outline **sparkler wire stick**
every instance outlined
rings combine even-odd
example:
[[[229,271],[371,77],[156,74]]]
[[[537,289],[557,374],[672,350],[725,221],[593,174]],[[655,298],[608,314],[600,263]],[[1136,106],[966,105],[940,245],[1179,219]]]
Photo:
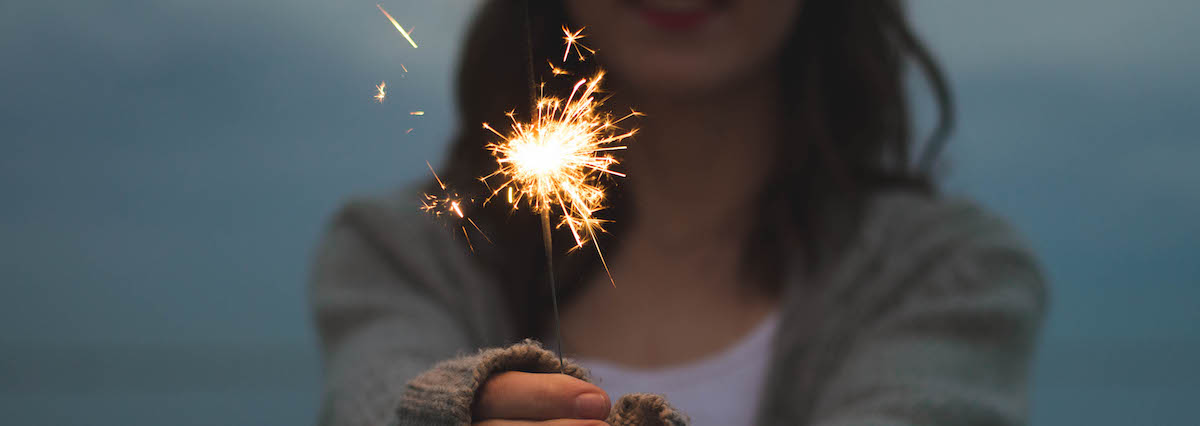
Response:
[[[549,219],[549,210],[544,210],[541,214],[542,235],[546,257],[546,261],[550,287],[555,327],[556,343],[560,363],[559,367],[560,373],[565,374],[564,369],[561,332],[554,274],[551,229]]]
[[[565,364],[563,360],[562,341],[560,319],[557,301],[555,277],[553,263],[552,239],[549,219],[550,209],[541,210],[541,217],[542,235],[546,261],[548,281],[551,291],[552,306],[554,318],[556,348],[559,360],[559,372],[565,375]],[[525,25],[528,69],[530,102],[531,111],[536,111],[537,100],[533,55],[532,0],[524,0],[524,27]]]

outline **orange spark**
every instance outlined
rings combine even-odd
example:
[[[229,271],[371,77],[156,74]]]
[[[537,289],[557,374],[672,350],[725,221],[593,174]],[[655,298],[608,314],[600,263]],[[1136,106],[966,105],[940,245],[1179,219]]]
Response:
[[[570,228],[578,249],[589,241],[595,242],[596,231],[603,232],[602,225],[605,221],[595,217],[595,213],[603,208],[604,193],[601,178],[605,176],[626,176],[610,168],[618,163],[610,151],[626,149],[624,145],[613,145],[637,133],[635,129],[622,133],[616,124],[632,116],[642,115],[635,111],[617,120],[597,110],[603,101],[594,98],[604,74],[600,72],[590,80],[585,78],[577,82],[566,100],[543,97],[537,100],[535,114],[531,123],[520,123],[511,112],[512,130],[508,135],[500,133],[485,122],[482,126],[502,139],[487,146],[499,163],[499,169],[482,180],[502,175],[506,180],[493,191],[492,196],[508,188],[510,201],[515,205],[525,198],[533,212],[542,214],[559,213],[562,218],[559,226]],[[607,271],[602,252],[597,244],[597,252]]]
[[[478,226],[473,220],[466,216],[462,208],[463,200],[457,193],[453,193],[447,190],[447,187],[434,171],[430,163],[427,160],[427,165],[443,193],[442,197],[425,194],[421,209],[424,211],[429,212],[439,217],[443,214],[453,214],[461,220],[465,220],[469,224],[487,241],[491,243],[490,239]],[[469,234],[464,225],[460,223],[460,227],[471,251],[475,251],[469,237]]]
[[[377,94],[373,96],[379,103],[383,102],[386,96],[386,82],[381,80],[381,83],[376,86],[377,90]]]
[[[408,71],[404,64],[400,64],[402,68],[402,69],[406,74]]]
[[[406,32],[396,20],[385,10],[384,10],[380,4],[377,4],[377,8],[381,11],[394,26],[414,48],[419,48],[415,42],[411,37],[411,30]]]
[[[547,62],[551,70],[552,74],[557,76],[560,75],[569,75],[569,72],[560,68],[554,66],[554,64],[548,60],[547,61]]]
[[[583,61],[585,58],[582,53],[581,49],[583,49],[594,55],[595,51],[583,45],[579,41],[587,36],[581,34],[586,27],[581,28],[577,31],[573,33],[564,25],[562,29],[565,35],[563,38],[566,46],[564,53],[563,60],[565,62],[573,47],[578,56],[578,60]]]
[[[411,117],[412,116],[421,116],[425,115],[425,112],[423,111],[414,111],[410,112]]]

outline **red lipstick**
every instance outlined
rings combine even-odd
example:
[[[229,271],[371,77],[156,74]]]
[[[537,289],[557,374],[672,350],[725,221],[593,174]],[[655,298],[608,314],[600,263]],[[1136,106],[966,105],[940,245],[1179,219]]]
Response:
[[[641,12],[644,18],[653,25],[662,29],[677,31],[683,31],[693,29],[705,23],[712,16],[712,12],[707,10],[687,11],[666,11],[658,9],[648,8],[642,8]]]

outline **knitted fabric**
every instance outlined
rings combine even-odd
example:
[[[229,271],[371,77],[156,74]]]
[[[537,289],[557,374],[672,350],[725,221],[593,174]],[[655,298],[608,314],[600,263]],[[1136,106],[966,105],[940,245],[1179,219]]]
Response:
[[[556,355],[542,348],[538,342],[529,339],[507,347],[484,349],[473,355],[459,357],[444,361],[409,382],[397,411],[398,425],[470,425],[472,418],[471,407],[477,392],[487,379],[496,374],[508,371],[536,373],[559,373],[559,361]],[[632,394],[621,397],[613,406],[607,422],[614,426],[687,426],[686,417],[671,407],[663,396],[651,394]],[[565,359],[561,373],[590,382],[587,370]]]

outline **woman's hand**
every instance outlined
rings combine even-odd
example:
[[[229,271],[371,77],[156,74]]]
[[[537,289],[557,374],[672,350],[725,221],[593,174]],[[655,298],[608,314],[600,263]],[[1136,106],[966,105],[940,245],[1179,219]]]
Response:
[[[554,373],[505,372],[493,376],[484,383],[476,395],[472,408],[474,426],[516,426],[521,425],[564,426],[600,426],[607,425],[603,420],[608,416],[610,401],[606,393],[597,386],[570,376]]]

